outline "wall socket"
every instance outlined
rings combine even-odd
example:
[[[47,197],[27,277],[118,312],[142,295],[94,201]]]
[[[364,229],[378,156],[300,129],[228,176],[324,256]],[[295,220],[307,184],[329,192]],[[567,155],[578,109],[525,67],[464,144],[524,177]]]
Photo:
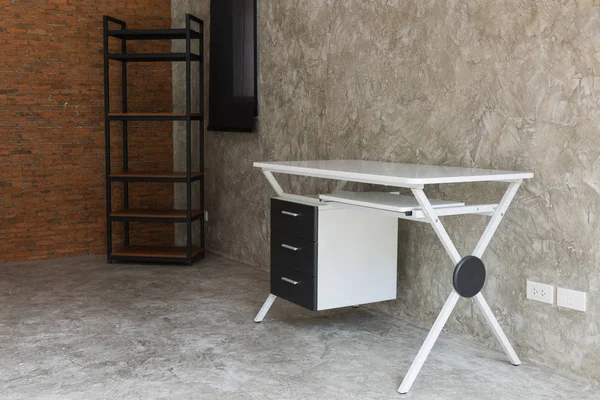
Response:
[[[531,281],[527,280],[527,298],[530,299],[550,304],[554,304],[554,286]]]
[[[582,292],[563,288],[557,287],[557,306],[572,309],[584,312],[586,312],[587,308],[587,297],[586,292]]]

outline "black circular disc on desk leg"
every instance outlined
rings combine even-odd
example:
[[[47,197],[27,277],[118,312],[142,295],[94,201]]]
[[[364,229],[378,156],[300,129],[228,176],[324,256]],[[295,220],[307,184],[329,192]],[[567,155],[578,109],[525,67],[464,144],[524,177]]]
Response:
[[[486,272],[484,264],[478,257],[472,256],[466,256],[458,262],[455,268],[453,276],[453,284],[456,291],[460,296],[467,298],[471,298],[480,292],[484,285],[486,276]]]

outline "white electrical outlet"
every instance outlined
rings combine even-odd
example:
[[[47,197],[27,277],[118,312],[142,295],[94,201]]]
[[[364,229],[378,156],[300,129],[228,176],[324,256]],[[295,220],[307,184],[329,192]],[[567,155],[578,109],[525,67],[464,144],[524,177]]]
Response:
[[[527,281],[527,298],[530,299],[550,304],[554,304],[554,286],[531,281]]]
[[[587,299],[586,292],[582,292],[563,288],[558,287],[557,290],[557,305],[561,307],[572,309],[584,312],[586,312],[587,306]]]
[[[205,211],[204,217],[205,215],[205,221],[207,222],[209,221],[208,212],[209,211]]]

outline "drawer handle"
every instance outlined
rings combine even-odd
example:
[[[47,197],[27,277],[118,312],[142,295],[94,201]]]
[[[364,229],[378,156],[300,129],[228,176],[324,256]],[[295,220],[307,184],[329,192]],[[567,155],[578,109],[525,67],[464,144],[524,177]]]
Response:
[[[284,277],[282,277],[281,280],[291,284],[293,285],[297,285],[300,283],[297,281],[295,281],[291,279]]]
[[[285,210],[280,212],[284,215],[295,217],[298,217],[299,215],[299,214],[287,211],[286,212]]]
[[[289,250],[296,251],[300,250],[299,249],[298,247],[294,247],[286,244],[283,244],[280,246]]]

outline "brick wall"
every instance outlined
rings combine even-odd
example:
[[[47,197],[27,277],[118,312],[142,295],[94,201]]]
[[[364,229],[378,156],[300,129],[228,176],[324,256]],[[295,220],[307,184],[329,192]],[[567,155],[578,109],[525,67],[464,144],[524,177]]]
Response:
[[[96,0],[4,0],[0,6],[2,21],[0,25],[0,262],[43,259],[90,254],[105,253],[105,164],[104,160],[102,16],[107,14],[126,21],[131,28],[170,27],[170,0],[138,0],[134,1]],[[131,64],[129,76],[129,111],[169,111],[172,103],[170,64]],[[166,123],[130,123],[131,170],[172,170],[172,127]],[[132,184],[132,205],[172,207],[172,185]],[[133,242],[159,241],[163,244],[172,241],[173,231],[172,225],[145,226],[131,238]],[[113,106],[118,106],[118,65],[115,61],[111,75],[116,83],[113,92]],[[120,138],[118,124],[112,124],[115,136],[110,146],[120,155]],[[155,51],[168,53],[171,43],[156,43],[141,44],[152,45]],[[142,47],[133,45],[134,51],[142,51]],[[119,160],[115,159],[114,167],[119,168]],[[117,187],[114,198],[119,200]]]

